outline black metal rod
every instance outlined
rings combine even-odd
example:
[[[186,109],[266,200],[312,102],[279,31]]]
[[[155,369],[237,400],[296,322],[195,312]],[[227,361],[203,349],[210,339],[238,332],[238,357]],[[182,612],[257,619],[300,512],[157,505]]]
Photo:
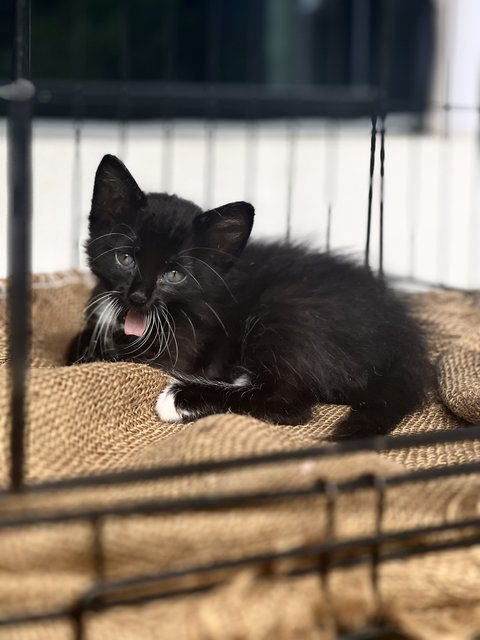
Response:
[[[236,508],[244,506],[310,497],[328,495],[328,486],[334,486],[337,493],[344,493],[372,487],[372,476],[363,476],[336,485],[325,482],[315,482],[307,487],[273,492],[269,491],[264,491],[229,494],[205,494],[192,497],[183,497],[174,499],[158,498],[147,500],[134,500],[113,504],[109,506],[101,506],[58,509],[49,511],[45,509],[25,511],[20,514],[14,513],[5,513],[0,516],[0,527],[13,528],[49,523],[53,524],[70,521],[89,520],[105,516],[124,516],[144,514],[172,513],[186,511],[205,511],[223,508]],[[401,475],[390,478],[374,478],[378,484],[383,483],[383,487],[401,485]],[[440,476],[431,474],[431,480]],[[476,469],[478,473],[478,464]]]
[[[175,110],[171,105],[170,94],[172,84],[176,83],[177,75],[178,21],[178,8],[176,0],[169,0],[163,3],[162,24],[163,24],[162,39],[166,44],[163,55],[164,63],[162,71],[162,85],[164,93],[162,100],[163,104],[163,120],[161,139],[162,137],[161,187],[164,192],[172,192],[173,186],[174,119],[176,115]]]
[[[201,473],[212,473],[260,465],[284,463],[332,456],[344,453],[353,453],[372,450],[372,438],[363,440],[284,451],[275,452],[258,455],[167,466],[162,466],[61,479],[26,485],[23,490],[31,492],[42,492],[78,489],[93,486],[104,486],[151,480],[159,480],[176,477],[183,477]],[[467,427],[441,432],[382,438],[383,451],[453,442],[480,440],[480,426],[471,425]],[[386,478],[390,486],[445,477],[476,473],[480,472],[480,461],[453,465],[415,470]],[[344,484],[354,483],[357,487],[358,479]],[[0,490],[0,496],[6,493]]]
[[[128,82],[131,72],[130,19],[130,4],[129,0],[122,0],[119,4],[120,20],[120,25],[119,34],[120,38],[119,65],[120,91],[118,106],[119,132],[119,154],[120,158],[126,161],[127,145],[127,132],[129,116],[129,105]]]
[[[396,532],[336,542],[322,543],[301,546],[279,551],[271,551],[244,557],[206,564],[170,570],[153,574],[124,579],[109,581],[95,585],[84,594],[79,602],[79,608],[97,608],[102,603],[100,599],[124,591],[153,584],[194,575],[205,575],[213,572],[239,568],[248,565],[253,565],[293,557],[313,557],[336,551],[359,551],[364,547],[368,547],[374,542],[378,544],[387,544],[418,537],[424,535],[457,530],[455,523],[447,523],[442,525],[416,529],[405,532]],[[467,537],[470,543],[480,540],[480,531],[474,535]],[[416,548],[421,552],[423,544],[417,543]],[[465,529],[473,525],[465,523]],[[444,544],[452,543],[451,539]],[[110,602],[104,602],[108,607]],[[428,549],[428,542],[424,545]],[[334,561],[332,567],[336,566]]]
[[[401,549],[386,553],[381,557],[384,563],[393,560],[399,560],[434,552],[440,552],[473,546],[479,542],[479,536],[476,535],[440,543],[435,543],[416,546],[407,546]],[[76,619],[81,611],[78,607],[74,609],[65,606],[65,608],[35,613],[30,612],[7,617],[0,618],[0,626],[11,626],[21,624],[66,618]],[[156,593],[154,598],[147,594],[143,599],[133,597],[129,603],[137,605],[143,601],[152,600],[162,600],[174,596],[187,595],[205,590],[205,584],[197,587],[187,587],[171,592]],[[369,563],[371,559],[369,555],[364,554],[339,560],[332,563],[332,569],[348,567]],[[303,548],[299,554],[297,549],[277,553],[275,559],[289,557],[305,557],[305,551],[309,551],[307,555],[319,555],[316,551],[312,554],[312,550]],[[318,571],[318,566],[297,570],[293,570],[287,575],[296,576]],[[117,601],[113,598],[103,605],[103,610],[116,606]],[[245,558],[238,561],[238,566],[248,566],[253,558]],[[182,575],[199,574],[198,567],[192,567],[192,571],[186,570]],[[218,570],[219,566],[224,566],[224,563],[209,566],[210,571]],[[343,640],[344,636],[339,636],[339,640]],[[206,585],[207,588],[214,585]],[[124,598],[123,604],[127,604]]]
[[[332,218],[334,203],[335,203],[338,178],[338,128],[333,122],[329,122],[325,131],[325,155],[324,190],[326,195],[327,213],[325,247],[327,252],[331,251]]]
[[[19,101],[13,100],[10,105],[8,124],[9,207],[8,216],[8,260],[10,281],[8,292],[11,399],[10,468],[10,488],[16,491],[21,489],[24,477],[26,372],[28,363],[30,324],[30,285],[31,257],[30,253],[31,227],[31,101],[28,99]],[[30,0],[16,0],[14,56],[14,81],[30,78]]]
[[[295,184],[296,147],[297,145],[297,122],[292,118],[287,124],[287,191],[286,195],[287,197],[286,224],[285,239],[287,243],[290,243],[292,238],[291,236],[292,216],[293,203]]]
[[[85,0],[74,0],[72,4],[72,34],[71,43],[72,77],[76,81],[72,98],[72,113],[74,133],[74,153],[72,167],[70,250],[70,266],[76,268],[80,267],[80,245],[82,214],[82,200],[81,196],[82,176],[81,172],[82,164],[81,160],[85,110],[83,102],[83,86],[85,71],[87,45],[86,38],[86,13]]]
[[[373,188],[375,163],[376,143],[377,127],[376,129],[377,117],[373,115],[372,120],[370,154],[369,181],[368,199],[367,218],[367,230],[364,261],[366,266],[369,266],[370,256],[371,223],[372,221],[372,210]]]
[[[385,116],[381,116],[381,127],[380,136],[381,140],[380,147],[380,200],[379,223],[379,267],[378,271],[381,278],[384,276],[384,199],[385,165]]]
[[[156,118],[174,113],[176,118],[199,116],[224,118],[244,116],[252,101],[255,105],[255,116],[259,118],[268,117],[290,118],[294,113],[296,117],[330,117],[335,119],[370,114],[378,110],[379,92],[372,87],[319,87],[304,85],[298,86],[295,90],[251,84],[213,83],[206,84],[177,82],[173,83],[146,81],[126,82],[131,116],[141,112]],[[99,108],[109,120],[112,115],[112,105],[116,105],[121,87],[121,81],[90,81],[82,82],[82,102],[88,115],[98,117]],[[38,105],[39,113],[46,112],[53,107],[63,108],[72,104],[72,96],[75,90],[75,83],[59,80],[39,80],[36,85],[42,98]],[[166,91],[169,97],[168,104],[164,104]]]
[[[326,250],[328,254],[331,250],[331,241],[332,211],[332,207],[331,203],[328,204],[327,213],[326,238]]]

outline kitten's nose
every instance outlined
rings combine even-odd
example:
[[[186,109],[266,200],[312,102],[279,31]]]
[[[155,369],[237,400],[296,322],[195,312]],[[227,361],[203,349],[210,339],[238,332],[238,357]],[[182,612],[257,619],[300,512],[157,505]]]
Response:
[[[138,291],[134,291],[129,294],[129,299],[132,304],[139,306],[144,305],[147,301],[147,297],[145,293],[141,291],[137,290]]]

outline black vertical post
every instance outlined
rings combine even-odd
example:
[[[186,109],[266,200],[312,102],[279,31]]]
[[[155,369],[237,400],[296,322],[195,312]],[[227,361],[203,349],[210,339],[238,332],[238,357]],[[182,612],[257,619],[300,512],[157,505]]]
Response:
[[[384,274],[384,193],[385,171],[385,117],[381,117],[380,144],[380,200],[379,223],[379,263],[378,272],[380,277],[383,278]]]
[[[85,111],[83,96],[83,86],[85,71],[85,52],[87,48],[85,4],[85,0],[75,0],[72,4],[72,36],[71,40],[72,76],[75,82],[75,87],[73,96],[72,113],[74,136],[74,154],[72,166],[72,183],[71,200],[72,208],[70,237],[71,241],[70,250],[70,266],[78,268],[80,264],[80,242],[82,218],[82,205],[81,188],[82,184],[81,165],[83,130]]]
[[[217,104],[215,95],[216,87],[220,80],[220,50],[221,44],[220,40],[222,27],[221,16],[222,4],[220,0],[209,0],[206,6],[207,14],[207,51],[206,60],[207,80],[208,84],[207,89],[209,97],[206,103],[205,115],[207,122],[207,130],[205,168],[205,190],[204,201],[207,209],[213,205],[213,194],[215,182],[215,160],[217,125]]]
[[[178,9],[176,0],[170,0],[163,4],[162,24],[163,23],[162,39],[166,44],[163,57],[164,61],[162,73],[162,85],[164,89],[163,102],[163,111],[164,115],[162,149],[162,190],[170,193],[173,188],[174,123],[175,113],[172,97],[172,84],[178,81],[177,70],[178,26]]]
[[[24,455],[26,371],[28,363],[30,323],[30,274],[31,268],[30,249],[31,227],[31,95],[22,95],[22,91],[14,92],[11,98],[8,125],[9,206],[8,217],[8,249],[9,281],[8,299],[9,313],[9,343],[11,363],[10,371],[11,379],[11,426],[10,449],[11,460],[10,473],[11,488],[16,491],[21,489],[24,476]],[[30,76],[30,0],[16,0],[14,52],[14,79],[13,86],[25,86]]]
[[[373,188],[375,164],[376,143],[377,129],[377,117],[373,116],[371,121],[372,123],[371,133],[370,156],[369,181],[367,218],[367,229],[365,250],[364,261],[366,266],[369,266],[370,258],[370,245],[371,235],[372,213]]]
[[[296,152],[297,142],[297,122],[291,118],[287,122],[287,195],[286,226],[285,239],[287,243],[291,243],[291,235],[293,200],[294,195],[295,179]]]
[[[127,128],[127,124],[129,117],[129,100],[128,83],[131,73],[131,58],[130,35],[130,4],[129,0],[121,0],[119,5],[120,17],[120,47],[119,66],[120,86],[119,107],[119,155],[122,160],[126,162]]]
[[[385,210],[384,203],[385,181],[385,140],[386,122],[389,106],[388,102],[389,78],[392,68],[392,60],[391,55],[393,36],[394,17],[391,2],[385,2],[382,8],[383,12],[380,37],[380,65],[379,70],[381,97],[380,108],[380,197],[379,222],[379,265],[378,270],[379,276],[383,278],[384,274],[384,218]]]
[[[255,0],[247,0],[245,4],[246,10],[245,40],[246,54],[246,63],[245,76],[247,85],[259,85],[263,76],[259,42],[263,41],[260,26],[260,12],[265,9]],[[246,135],[245,158],[245,199],[250,202],[255,202],[256,188],[256,178],[258,167],[258,128],[257,103],[255,99],[251,98],[246,103],[245,123]]]

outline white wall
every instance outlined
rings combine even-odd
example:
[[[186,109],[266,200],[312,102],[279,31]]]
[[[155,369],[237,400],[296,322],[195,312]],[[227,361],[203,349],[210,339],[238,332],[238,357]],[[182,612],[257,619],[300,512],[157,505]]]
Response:
[[[201,122],[174,123],[172,130],[161,121],[132,125],[122,131],[117,123],[86,123],[81,132],[80,144],[76,147],[73,122],[34,122],[34,189],[33,193],[34,219],[33,270],[40,272],[64,269],[82,262],[80,247],[84,238],[95,169],[104,153],[120,154],[145,190],[168,190],[207,206],[244,198],[253,201],[257,211],[254,236],[284,236],[289,199],[291,200],[293,236],[324,247],[328,206],[332,207],[332,246],[361,255],[365,240],[369,153],[369,122],[344,123],[331,130],[322,122],[300,122],[293,134],[285,122],[259,123],[255,129],[241,123],[220,123],[213,133]],[[437,26],[437,60],[432,91],[432,102],[462,106],[449,114],[446,136],[442,114],[430,123],[429,133],[410,135],[390,121],[387,134],[385,197],[385,264],[390,273],[463,287],[480,287],[480,146],[478,105],[480,101],[480,0],[436,0],[439,11]],[[0,123],[0,277],[6,275],[6,153],[5,122]],[[378,215],[378,173],[375,182],[374,213]],[[213,158],[213,172],[209,178],[207,168],[209,155]],[[377,217],[374,222],[373,239],[378,237]],[[373,241],[373,261],[377,254],[377,243]]]
[[[328,206],[332,207],[332,246],[361,255],[365,243],[370,138],[370,124],[366,121],[329,129],[321,122],[300,123],[293,135],[284,122],[259,124],[254,133],[242,124],[219,124],[214,134],[211,206],[243,198],[252,200],[257,210],[254,235],[258,237],[277,237],[285,234],[289,189],[289,168],[292,161],[292,235],[320,247],[324,247]],[[33,268],[38,272],[59,270],[74,265],[79,254],[79,242],[74,231],[80,224],[83,241],[96,166],[104,153],[120,154],[144,190],[162,190],[166,179],[170,182],[169,190],[206,206],[205,170],[209,135],[203,122],[176,123],[167,142],[164,125],[160,122],[129,126],[123,141],[116,123],[85,123],[80,144],[75,147],[72,123],[40,121],[34,125],[34,223]],[[385,263],[388,272],[464,287],[480,286],[480,272],[476,263],[480,236],[478,217],[478,145],[475,135],[459,132],[446,138],[433,134],[412,136],[387,130],[385,198]],[[1,237],[5,246],[6,180],[0,184]],[[377,255],[378,179],[376,175],[374,200],[373,259]],[[5,128],[0,122],[0,176],[6,173]],[[248,170],[256,176],[254,185],[247,186]],[[4,249],[1,253],[1,273],[5,274],[6,265]],[[253,136],[257,140],[250,148],[247,141]]]

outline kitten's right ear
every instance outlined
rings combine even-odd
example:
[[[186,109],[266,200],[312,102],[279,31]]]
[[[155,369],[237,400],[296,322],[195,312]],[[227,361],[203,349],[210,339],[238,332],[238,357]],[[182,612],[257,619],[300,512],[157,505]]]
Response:
[[[105,155],[101,161],[96,172],[92,201],[90,220],[121,217],[146,203],[146,197],[137,184],[133,177],[123,163],[116,157],[112,155]]]

